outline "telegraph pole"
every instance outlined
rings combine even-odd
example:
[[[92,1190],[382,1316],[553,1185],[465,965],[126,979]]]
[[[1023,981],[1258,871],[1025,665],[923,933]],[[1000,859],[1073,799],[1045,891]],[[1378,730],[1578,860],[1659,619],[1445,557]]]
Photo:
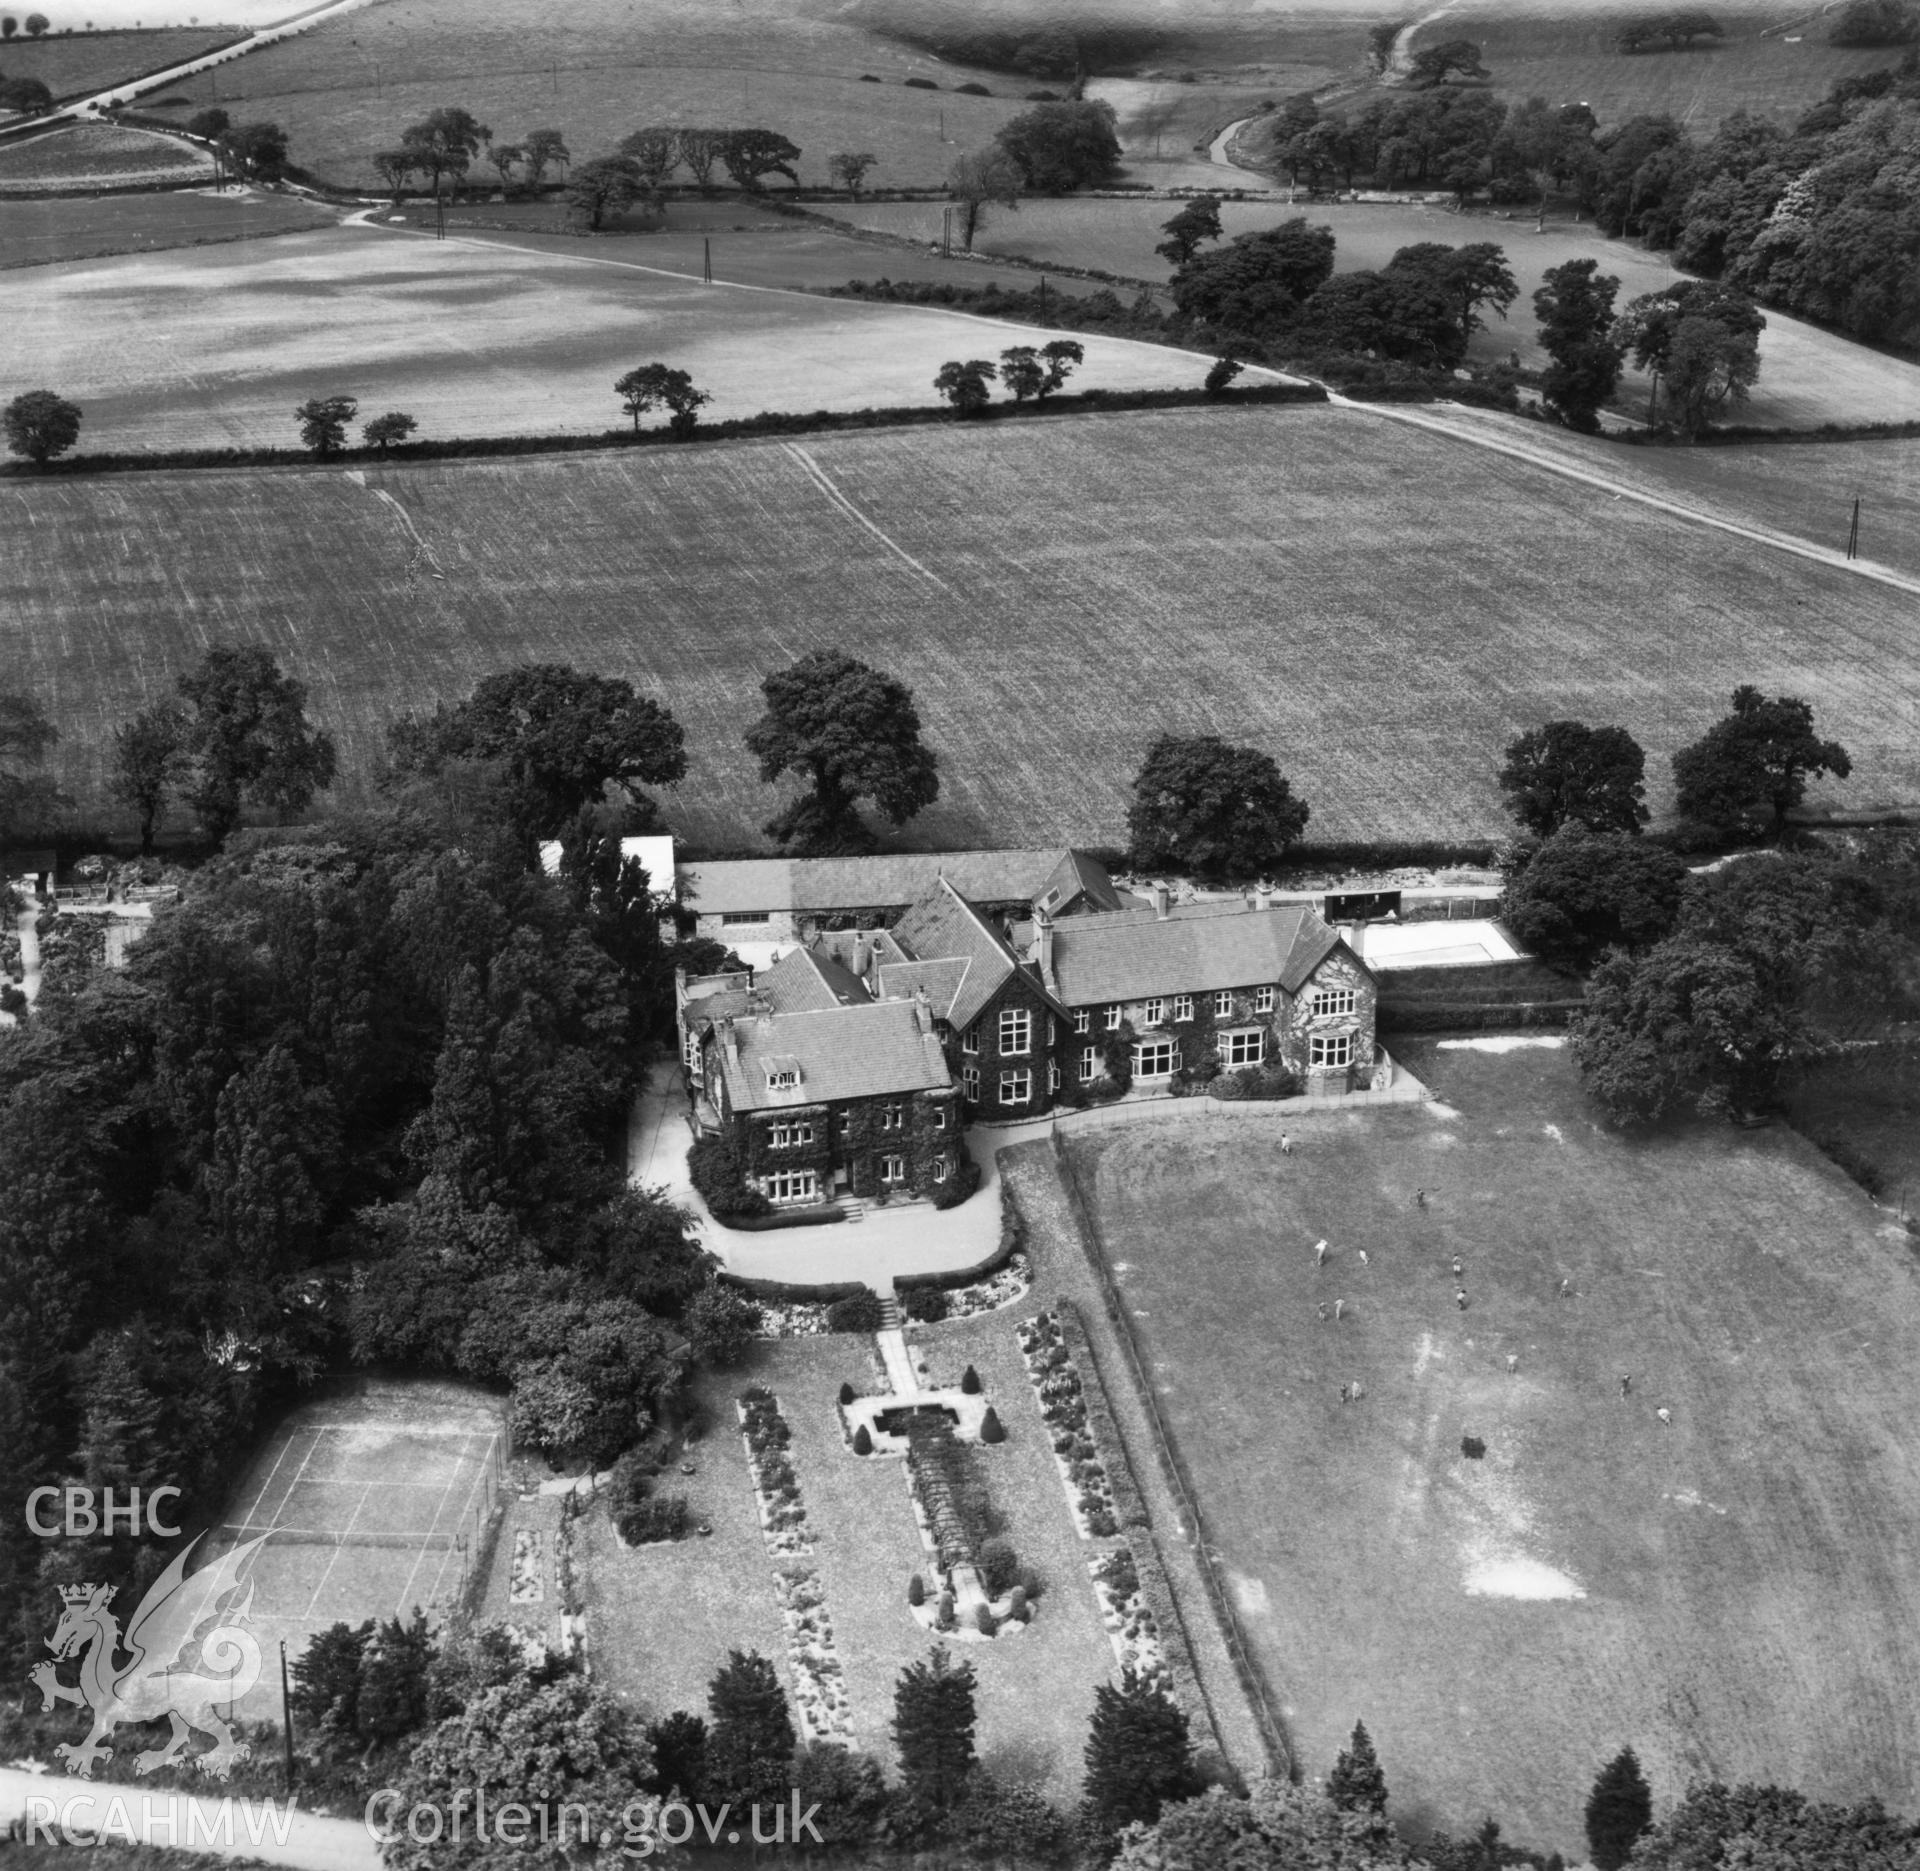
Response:
[[[710,236],[703,240],[703,282],[712,284],[711,249]]]
[[[290,1797],[294,1776],[294,1757],[288,1681],[288,1671],[285,1639],[279,1641],[279,1652],[282,1698],[284,1756],[284,1789]]]
[[[1858,551],[1861,499],[1856,496],[1853,502],[1852,515],[1846,554],[1847,560],[1857,559]]]

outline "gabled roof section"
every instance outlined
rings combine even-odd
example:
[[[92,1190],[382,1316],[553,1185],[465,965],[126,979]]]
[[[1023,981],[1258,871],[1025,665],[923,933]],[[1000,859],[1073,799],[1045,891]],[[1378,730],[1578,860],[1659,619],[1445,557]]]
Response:
[[[774,1014],[819,1010],[868,1003],[873,998],[863,983],[829,954],[806,948],[792,949],[762,976],[758,984]]]
[[[694,910],[703,914],[831,913],[897,909],[917,902],[943,875],[972,901],[993,904],[1031,903],[1051,886],[1067,880],[1097,908],[1116,908],[1118,899],[1104,869],[1088,857],[1061,847],[937,853],[898,853],[846,858],[697,861],[680,865],[676,875]]]
[[[1108,912],[1125,908],[1121,895],[1104,866],[1082,852],[1069,848],[1032,901],[1036,907],[1051,915]]]
[[[717,1032],[714,1052],[735,1110],[777,1109],[879,1096],[948,1089],[952,1083],[942,1047],[919,1002],[900,1000],[742,1018]],[[789,1089],[772,1089],[769,1076],[782,1071],[797,1071],[799,1084]]]
[[[1161,918],[1151,909],[1064,918],[1053,929],[1053,964],[1061,998],[1071,1006],[1086,1006],[1176,994],[1276,984],[1293,994],[1339,941],[1337,933],[1306,905],[1261,909],[1243,902],[1183,905]]]
[[[906,998],[924,990],[935,1018],[950,1021],[950,1010],[961,995],[971,963],[963,958],[944,958],[925,961],[898,961],[883,963],[877,973],[881,996],[885,998]]]
[[[964,961],[965,972],[944,1009],[936,1000],[933,1011],[958,1031],[969,1027],[1009,978],[1022,971],[1017,956],[993,924],[944,877],[894,925],[893,936],[914,961]],[[1037,995],[1063,1014],[1066,1010],[1030,975],[1027,981]]]

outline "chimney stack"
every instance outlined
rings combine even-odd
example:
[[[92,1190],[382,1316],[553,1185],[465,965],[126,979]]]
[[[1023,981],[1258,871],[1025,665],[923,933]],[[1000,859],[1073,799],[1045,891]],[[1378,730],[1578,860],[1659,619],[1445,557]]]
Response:
[[[1170,902],[1170,893],[1168,885],[1159,881],[1150,885],[1150,894],[1157,919],[1165,919],[1169,916]]]
[[[1051,990],[1057,986],[1054,968],[1054,927],[1052,918],[1043,910],[1035,910],[1036,958],[1043,984]]]

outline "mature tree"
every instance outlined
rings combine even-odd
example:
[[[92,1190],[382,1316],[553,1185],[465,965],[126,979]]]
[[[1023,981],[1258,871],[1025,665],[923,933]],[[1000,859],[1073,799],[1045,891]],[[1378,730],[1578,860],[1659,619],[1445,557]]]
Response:
[[[688,1305],[683,1320],[695,1358],[704,1366],[723,1369],[734,1368],[744,1361],[762,1327],[760,1306],[736,1287],[713,1281],[701,1290]]]
[[[1488,79],[1492,75],[1483,62],[1480,45],[1468,39],[1456,38],[1416,52],[1408,66],[1407,83],[1414,88],[1428,88],[1440,85],[1454,72],[1468,79]]]
[[[1649,407],[1650,419],[1663,386],[1669,419],[1687,435],[1697,433],[1715,411],[1730,401],[1744,401],[1760,370],[1759,338],[1767,323],[1748,296],[1713,282],[1687,280],[1665,290],[1640,296],[1627,306],[1614,326],[1613,339],[1653,381]]]
[[[287,170],[289,151],[287,134],[278,124],[263,121],[232,127],[221,139],[225,160],[235,173],[244,178],[266,182],[279,181]]]
[[[1598,272],[1598,261],[1585,257],[1548,269],[1532,300],[1541,328],[1541,342],[1552,360],[1541,385],[1546,402],[1570,428],[1590,433],[1599,430],[1598,414],[1617,386],[1623,359],[1623,350],[1611,334],[1612,311],[1620,280]]]
[[[179,780],[182,769],[186,716],[177,703],[169,699],[157,703],[114,729],[114,747],[108,782],[110,796],[138,813],[141,853],[150,853],[171,792]]]
[[[1387,264],[1386,273],[1411,273],[1428,280],[1449,297],[1463,341],[1484,326],[1481,308],[1491,306],[1503,321],[1520,292],[1502,246],[1491,242],[1477,242],[1454,248],[1438,243],[1419,243],[1399,249]]]
[[[921,740],[921,724],[910,689],[890,676],[838,651],[815,651],[762,681],[767,710],[745,735],[746,748],[759,759],[761,780],[771,784],[790,771],[808,780],[811,790],[768,823],[767,834],[794,852],[825,854],[869,848],[872,836],[858,814],[856,801],[869,797],[889,821],[898,826],[934,802],[939,792],[936,755]]]
[[[356,1627],[340,1621],[313,1636],[291,1668],[290,1706],[311,1729],[317,1729],[323,1738],[350,1743],[360,1735],[359,1702],[363,1658],[374,1636],[375,1624],[370,1619]]]
[[[566,168],[572,161],[562,132],[554,127],[542,127],[530,131],[520,145],[530,191],[538,191],[548,167]]]
[[[404,1822],[408,1812],[427,1807],[447,1815],[482,1804],[496,1818],[514,1804],[529,1810],[525,1844],[494,1845],[486,1857],[553,1867],[580,1865],[606,1855],[601,1841],[631,1842],[651,1835],[660,1801],[645,1791],[654,1773],[644,1728],[609,1691],[572,1676],[541,1686],[525,1676],[481,1693],[459,1713],[441,1722],[414,1746],[391,1810],[393,1838],[382,1846],[390,1871],[435,1871],[447,1863],[447,1846],[439,1842],[420,1843]]]
[[[266,1283],[302,1269],[314,1259],[329,1205],[324,1192],[336,1185],[342,1172],[339,1118],[325,1087],[310,1091],[289,1045],[275,1042],[258,1062],[233,1076],[219,1094],[210,1158],[202,1173],[202,1190],[207,1217],[229,1249],[233,1279]]]
[[[19,21],[17,16],[10,14],[0,15],[0,39],[9,40],[16,36],[19,29]]]
[[[1019,168],[1002,152],[992,149],[958,156],[949,169],[946,188],[959,207],[959,222],[964,250],[971,251],[977,232],[985,225],[990,207],[996,204],[1016,211],[1022,187]]]
[[[439,705],[430,715],[408,715],[395,724],[390,737],[396,770],[433,776],[452,762],[495,762],[504,774],[511,814],[530,863],[537,842],[573,834],[583,808],[601,801],[608,787],[617,788],[640,830],[659,824],[657,806],[642,786],[675,784],[687,772],[683,728],[664,706],[638,694],[625,679],[594,676],[561,664],[527,664],[485,677],[465,702]]]
[[[1041,347],[1015,346],[1001,354],[998,375],[1001,382],[1020,403],[1031,398],[1042,400],[1063,386],[1074,367],[1084,360],[1084,347],[1075,340],[1054,340]]]
[[[828,175],[834,185],[845,189],[852,198],[858,199],[867,173],[877,164],[877,156],[871,152],[842,151],[830,155],[828,163]]]
[[[412,154],[414,166],[431,179],[434,194],[439,195],[447,178],[457,182],[466,176],[483,147],[492,141],[492,131],[462,107],[443,106],[430,112],[424,119],[402,130],[401,145]]]
[[[0,108],[23,114],[37,114],[51,109],[54,101],[53,94],[45,82],[37,78],[25,77],[0,82]]]
[[[644,191],[640,166],[632,156],[622,155],[597,157],[572,168],[563,192],[569,215],[589,231],[597,231],[609,220],[623,214]]]
[[[1574,720],[1554,720],[1520,734],[1508,744],[1499,782],[1511,812],[1525,829],[1543,838],[1571,820],[1579,820],[1594,830],[1636,833],[1650,818],[1644,802],[1645,753],[1625,729],[1614,726],[1592,727]]]
[[[1596,1871],[1619,1871],[1627,1862],[1639,1837],[1653,1824],[1652,1794],[1633,1749],[1627,1746],[1599,1770],[1585,1808],[1585,1828]]]
[[[26,457],[39,466],[71,449],[78,439],[82,420],[80,407],[45,389],[25,392],[15,397],[5,408],[4,423],[10,452]]]
[[[50,23],[44,13],[34,12],[27,15],[25,22],[25,33],[33,39],[46,34]]]
[[[728,130],[682,127],[678,130],[677,143],[680,161],[687,167],[697,186],[704,191],[710,187],[713,168],[723,157],[728,140],[734,133]]]
[[[1194,1765],[1187,1716],[1157,1685],[1124,1668],[1120,1685],[1098,1684],[1085,1758],[1082,1811],[1086,1831],[1096,1839],[1111,1840],[1122,1828],[1135,1823],[1152,1825],[1166,1804],[1195,1797],[1205,1784]]]
[[[1369,1734],[1363,1721],[1356,1721],[1348,1746],[1339,1753],[1327,1783],[1327,1793],[1334,1806],[1343,1812],[1384,1817],[1388,1799],[1387,1782]]]
[[[792,1784],[802,1812],[816,1808],[811,1826],[830,1862],[837,1861],[839,1854],[855,1852],[873,1841],[884,1819],[889,1798],[878,1761],[834,1742],[807,1742],[795,1753]]]
[[[698,423],[698,410],[712,400],[709,394],[696,388],[688,372],[656,362],[627,372],[613,385],[633,420],[635,433],[639,434],[641,416],[656,406],[669,410],[669,431],[683,440],[692,435]]]
[[[1205,240],[1217,242],[1222,238],[1219,199],[1211,195],[1192,198],[1160,227],[1169,238],[1155,247],[1155,252],[1177,269],[1185,266]]]
[[[688,1802],[698,1801],[705,1786],[708,1727],[704,1718],[687,1710],[675,1710],[654,1723],[649,1730],[649,1741],[654,1754],[656,1787],[663,1796],[677,1796]]]
[[[970,1662],[954,1666],[946,1646],[935,1643],[926,1660],[907,1664],[896,1680],[892,1734],[900,1758],[902,1779],[909,1794],[934,1810],[945,1812],[959,1803],[975,1761],[975,1673]]]
[[[942,365],[932,383],[936,391],[950,402],[959,418],[976,417],[984,413],[991,400],[990,386],[998,374],[995,364],[985,359],[949,360]]]
[[[1040,104],[1005,123],[996,134],[996,144],[1016,165],[1026,188],[1031,192],[1057,194],[1110,182],[1118,172],[1121,159],[1114,108],[1109,103],[1078,100]]]
[[[743,1810],[756,1802],[771,1807],[785,1802],[790,1787],[796,1738],[779,1675],[772,1664],[756,1652],[729,1651],[728,1661],[714,1674],[709,1687],[710,1724],[705,1753],[706,1789],[709,1800],[731,1802]]]
[[[1134,800],[1127,813],[1133,862],[1148,867],[1172,864],[1213,880],[1270,875],[1302,834],[1311,813],[1306,802],[1295,797],[1272,756],[1258,750],[1233,746],[1216,736],[1161,736],[1152,744],[1134,782]]]
[[[9,839],[41,820],[49,809],[61,802],[61,796],[49,777],[39,771],[60,736],[35,700],[24,693],[0,690],[0,852],[4,852]]]
[[[1718,39],[1724,36],[1724,28],[1710,12],[1698,9],[1679,9],[1661,13],[1649,13],[1630,18],[1615,33],[1615,43],[1620,51],[1634,53],[1655,45],[1664,45],[1668,50],[1690,48],[1696,38]]]
[[[209,650],[195,669],[178,677],[177,687],[190,712],[181,746],[187,768],[183,794],[215,844],[223,841],[248,804],[284,815],[302,810],[334,780],[337,759],[332,736],[307,721],[305,684],[285,675],[267,652],[261,648],[221,646]]]
[[[511,194],[515,170],[521,167],[524,161],[524,151],[520,145],[506,142],[495,142],[488,147],[487,158],[499,176],[503,193]]]
[[[389,411],[373,418],[363,425],[362,434],[365,444],[378,448],[383,455],[392,447],[404,444],[418,427],[417,420],[405,411]]]
[[[427,1724],[429,1704],[429,1675],[436,1651],[424,1614],[417,1606],[407,1624],[394,1617],[379,1625],[362,1661],[358,1703],[358,1721],[361,1734],[374,1745],[391,1745]]]
[[[1451,369],[1465,354],[1467,339],[1457,320],[1457,298],[1453,286],[1417,269],[1378,271],[1366,270],[1337,274],[1322,284],[1302,308],[1292,334],[1302,345],[1354,354],[1372,353],[1432,369]]]
[[[345,449],[347,429],[359,410],[357,400],[350,396],[335,395],[310,398],[294,410],[302,443],[322,458]]]
[[[1675,924],[1688,873],[1682,861],[1664,847],[1617,831],[1593,831],[1579,819],[1571,819],[1547,838],[1508,887],[1500,912],[1505,923],[1523,947],[1551,959],[1585,967],[1609,946],[1645,947],[1665,937]]]
[[[1177,308],[1187,316],[1223,330],[1257,334],[1284,325],[1296,316],[1302,304],[1334,274],[1335,236],[1330,226],[1309,226],[1304,217],[1295,217],[1277,227],[1237,236],[1226,247],[1192,257],[1173,278],[1172,291]]]
[[[1785,829],[1787,812],[1802,802],[1809,777],[1827,774],[1843,779],[1851,774],[1851,760],[1841,744],[1816,737],[1810,704],[1784,695],[1769,699],[1749,684],[1733,692],[1731,711],[1697,741],[1675,753],[1673,760],[1679,815],[1729,835],[1766,829],[1777,838]]]
[[[751,192],[759,192],[765,177],[772,174],[783,175],[797,187],[799,178],[792,165],[801,155],[801,150],[782,134],[763,128],[749,128],[731,131],[721,151],[721,160],[736,185]]]
[[[617,152],[635,162],[642,187],[650,191],[657,191],[663,186],[680,161],[678,132],[669,126],[649,126],[636,131],[623,138]]]
[[[379,175],[397,205],[407,185],[418,168],[415,152],[406,148],[392,148],[376,152],[371,159],[372,166]]]

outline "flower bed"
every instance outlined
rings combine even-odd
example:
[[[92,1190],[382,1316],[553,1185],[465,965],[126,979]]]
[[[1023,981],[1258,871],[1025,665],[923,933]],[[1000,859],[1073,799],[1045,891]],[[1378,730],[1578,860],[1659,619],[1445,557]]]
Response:
[[[901,1303],[910,1318],[927,1323],[957,1321],[1002,1308],[1024,1298],[1032,1284],[1031,1264],[1024,1251],[1017,1251],[989,1277],[973,1284],[945,1290],[931,1287],[902,1290]]]
[[[749,1466],[754,1479],[763,1533],[769,1550],[775,1557],[809,1555],[812,1549],[798,1483],[788,1452],[791,1434],[771,1391],[755,1384],[742,1393],[738,1407]]]
[[[794,1560],[775,1572],[776,1595],[780,1601],[803,1734],[809,1740],[850,1740],[852,1736],[850,1703],[820,1580],[811,1565]]]
[[[1173,1695],[1173,1683],[1157,1623],[1146,1605],[1132,1552],[1122,1546],[1088,1564],[1102,1616],[1119,1665]]]
[[[1083,1538],[1107,1538],[1120,1531],[1111,1482],[1096,1450],[1089,1427],[1087,1404],[1081,1381],[1056,1319],[1045,1311],[1015,1327],[1031,1381],[1034,1385],[1077,1525]]]
[[[832,1328],[827,1324],[827,1306],[803,1301],[772,1302],[760,1301],[761,1324],[757,1336],[766,1339],[791,1338],[825,1334]]]
[[[545,1597],[544,1541],[541,1530],[523,1527],[514,1531],[510,1569],[509,1604],[541,1603]]]

